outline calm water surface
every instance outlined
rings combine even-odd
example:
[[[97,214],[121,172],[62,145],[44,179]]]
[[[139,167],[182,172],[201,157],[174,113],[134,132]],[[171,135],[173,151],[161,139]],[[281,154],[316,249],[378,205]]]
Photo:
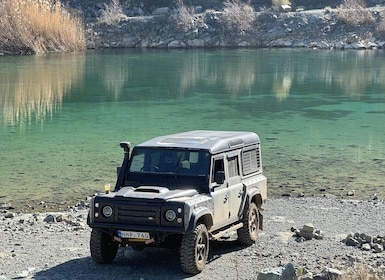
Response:
[[[381,51],[241,50],[125,50],[49,55],[0,57],[0,204],[8,203],[21,208],[44,201],[50,207],[55,200],[65,206],[102,190],[105,183],[114,183],[117,166],[121,163],[123,152],[118,145],[120,141],[129,141],[134,144],[155,136],[195,129],[236,130],[256,131],[261,137],[264,169],[268,178],[270,196],[295,195],[302,192],[306,195],[345,195],[354,189],[356,198],[365,199],[376,193],[385,199],[385,141],[384,137],[385,97],[385,53]]]

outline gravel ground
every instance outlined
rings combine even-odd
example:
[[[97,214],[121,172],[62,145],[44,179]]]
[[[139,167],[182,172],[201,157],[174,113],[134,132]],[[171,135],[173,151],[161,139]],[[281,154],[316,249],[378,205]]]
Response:
[[[255,245],[248,247],[240,247],[235,240],[235,233],[227,239],[211,243],[210,259],[204,271],[200,275],[192,276],[184,274],[180,268],[178,253],[170,250],[148,248],[140,252],[134,251],[129,248],[121,249],[112,265],[98,265],[91,260],[89,250],[90,230],[86,224],[87,209],[73,209],[67,212],[55,213],[18,214],[5,211],[0,214],[0,279],[210,279],[257,279],[258,272],[269,267],[276,267],[291,263],[298,269],[318,275],[325,267],[343,270],[354,267],[354,263],[362,263],[368,268],[374,270],[380,275],[379,279],[385,279],[385,252],[364,251],[355,246],[348,246],[341,242],[350,232],[354,232],[385,236],[385,202],[377,200],[369,201],[343,200],[332,198],[287,198],[267,200],[264,213],[264,229]],[[314,239],[298,242],[291,231],[291,227],[301,228],[305,224],[311,223],[325,234],[322,240]]]

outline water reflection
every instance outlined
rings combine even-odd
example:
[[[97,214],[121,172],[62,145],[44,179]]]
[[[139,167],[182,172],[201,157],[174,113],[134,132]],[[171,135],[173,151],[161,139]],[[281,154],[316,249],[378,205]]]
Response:
[[[341,93],[353,100],[361,100],[363,93],[373,87],[385,86],[385,68],[382,67],[384,58],[375,51],[344,52],[312,51],[296,50],[292,51],[280,50],[227,50],[205,51],[198,50],[169,52],[165,51],[137,51],[128,50],[119,52],[109,52],[88,56],[81,54],[63,54],[40,56],[33,56],[21,59],[13,58],[2,58],[0,81],[1,98],[0,103],[2,109],[4,125],[23,128],[34,120],[42,124],[46,118],[52,117],[53,113],[61,108],[63,98],[75,84],[83,84],[86,70],[88,76],[97,76],[97,83],[116,101],[132,99],[126,95],[133,91],[138,98],[151,100],[158,98],[182,98],[197,90],[229,94],[233,98],[263,94],[272,94],[277,101],[281,102],[289,97],[291,93],[305,93],[318,87],[336,94]],[[79,93],[91,101],[95,97],[91,94]]]
[[[363,93],[373,85],[378,85],[385,86],[385,68],[380,66],[384,63],[383,56],[379,58],[376,52],[361,51],[356,53],[355,59],[353,59],[343,52],[340,55],[341,63],[335,63],[335,80],[341,89],[341,92],[348,96],[353,100],[360,100]]]
[[[85,60],[85,56],[81,54],[56,54],[54,55],[39,55],[21,58],[14,57],[10,58],[4,58],[1,65],[0,86],[1,97],[0,102],[0,108],[2,108],[3,122],[5,126],[19,127],[23,129],[34,121],[38,123],[42,124],[46,118],[52,117],[53,113],[61,108],[62,102],[64,96],[72,86],[80,82],[83,78]]]
[[[378,53],[373,51],[351,52],[329,52],[293,51],[276,55],[266,50],[257,53],[251,49],[246,51],[236,51],[229,54],[223,53],[222,57],[202,55],[198,52],[187,53],[180,72],[179,85],[180,92],[185,93],[194,88],[196,84],[204,82],[206,86],[223,85],[224,92],[229,93],[233,96],[241,96],[260,93],[263,88],[263,93],[270,92],[280,101],[288,97],[294,85],[300,86],[318,83],[323,87],[336,87],[338,92],[345,94],[353,100],[358,100],[369,86],[385,86],[385,68],[381,66],[384,61],[383,55],[379,58]]]

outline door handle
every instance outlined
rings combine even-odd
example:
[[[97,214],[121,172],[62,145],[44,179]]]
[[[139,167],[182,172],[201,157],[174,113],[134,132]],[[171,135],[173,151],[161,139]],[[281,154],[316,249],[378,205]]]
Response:
[[[244,192],[242,189],[240,192],[239,190],[238,197],[238,198],[242,197],[244,193]]]

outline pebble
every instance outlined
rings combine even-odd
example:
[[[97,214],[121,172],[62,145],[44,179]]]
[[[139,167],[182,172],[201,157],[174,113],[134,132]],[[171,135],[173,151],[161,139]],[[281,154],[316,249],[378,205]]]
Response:
[[[210,248],[212,257],[202,274],[188,278],[192,280],[225,278],[232,279],[256,279],[259,273],[269,269],[282,271],[282,267],[291,264],[296,272],[301,273],[301,280],[314,280],[332,273],[342,272],[360,262],[371,271],[376,271],[385,280],[385,266],[378,265],[385,256],[383,249],[385,238],[379,230],[385,228],[384,216],[385,204],[382,200],[357,201],[328,198],[291,198],[269,199],[264,208],[264,227],[255,245],[241,248],[233,242],[236,233],[231,234],[229,239],[213,242]],[[57,277],[57,272],[64,278],[71,279],[75,274],[85,278],[102,279],[100,275],[124,278],[129,273],[132,279],[152,279],[156,273],[159,279],[181,279],[187,277],[180,271],[177,253],[168,250],[154,249],[146,249],[141,252],[137,252],[130,249],[124,249],[124,253],[118,255],[116,263],[112,266],[100,266],[93,263],[90,258],[89,248],[90,228],[86,225],[87,208],[78,209],[74,207],[62,212],[25,214],[19,212],[12,218],[5,218],[5,213],[0,213],[0,231],[2,235],[0,242],[0,277],[7,279],[21,277],[36,279],[49,279]],[[312,233],[312,238],[308,239],[296,235],[302,232]],[[356,240],[349,247],[348,240]],[[316,239],[316,233],[323,237]],[[297,236],[303,242],[297,242]],[[303,225],[297,230],[296,225]],[[23,238],[18,238],[22,231]]]

